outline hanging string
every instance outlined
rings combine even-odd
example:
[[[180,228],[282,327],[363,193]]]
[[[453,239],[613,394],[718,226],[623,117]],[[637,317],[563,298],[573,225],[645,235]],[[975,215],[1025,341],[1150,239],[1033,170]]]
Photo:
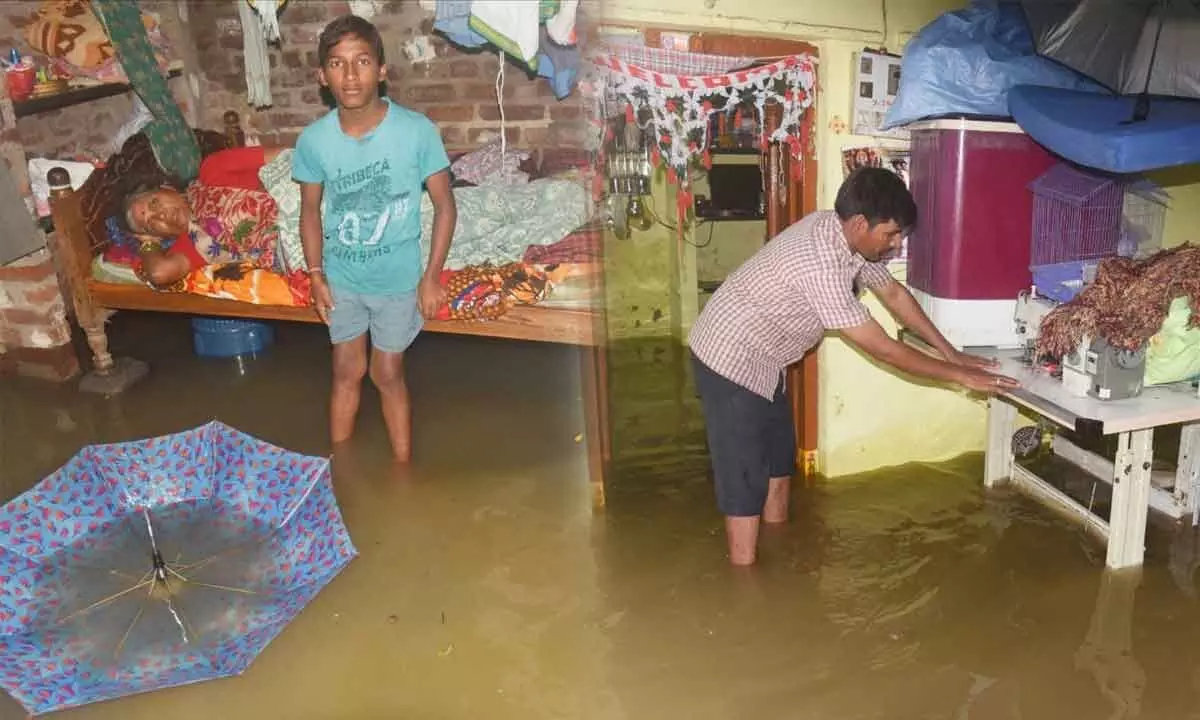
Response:
[[[507,143],[506,130],[506,120],[504,106],[504,100],[505,58],[503,50],[497,52],[499,63],[495,86],[500,118],[500,122],[501,168],[506,168],[505,162],[506,158]]]

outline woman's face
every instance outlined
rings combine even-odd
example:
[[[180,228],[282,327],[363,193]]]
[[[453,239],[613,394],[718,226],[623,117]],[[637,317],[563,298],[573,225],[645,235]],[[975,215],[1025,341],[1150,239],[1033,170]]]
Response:
[[[141,195],[131,204],[129,210],[129,220],[133,230],[138,233],[163,238],[173,238],[187,231],[191,220],[190,208],[182,194],[170,188],[161,188]]]

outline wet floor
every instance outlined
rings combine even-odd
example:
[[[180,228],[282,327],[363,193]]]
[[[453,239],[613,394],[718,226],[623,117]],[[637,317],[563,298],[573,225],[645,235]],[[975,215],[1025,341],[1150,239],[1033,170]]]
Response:
[[[521,718],[736,720],[755,718],[1006,718],[1200,718],[1200,613],[1191,571],[1200,560],[1193,535],[1155,528],[1145,571],[1117,576],[1103,573],[1103,550],[1072,524],[1012,493],[982,491],[978,456],[936,466],[915,465],[798,489],[791,526],[767,536],[759,567],[740,573],[724,564],[721,527],[706,479],[694,405],[670,350],[645,344],[622,347],[613,355],[616,474],[606,513],[593,517],[581,445],[576,358],[567,348],[426,335],[411,354],[410,376],[416,408],[415,464],[406,474],[392,470],[376,402],[366,402],[354,451],[337,462],[336,489],[360,556],[277,638],[243,677],[140,696],[61,714],[74,720],[164,718],[380,719]],[[323,453],[328,360],[319,329],[280,324],[278,342],[265,357],[243,368],[190,357],[186,319],[132,317],[117,318],[113,345],[151,361],[156,373],[128,395],[108,401],[7,379],[0,387],[3,491],[9,498],[68,458],[81,444],[171,432],[215,418],[298,451]],[[21,718],[18,707],[3,698],[0,718]]]

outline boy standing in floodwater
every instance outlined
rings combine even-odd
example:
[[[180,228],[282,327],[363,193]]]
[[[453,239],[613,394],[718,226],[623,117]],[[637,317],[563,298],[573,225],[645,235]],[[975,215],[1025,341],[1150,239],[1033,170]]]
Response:
[[[384,417],[395,459],[405,463],[411,458],[411,408],[404,373],[404,353],[445,299],[439,280],[457,219],[448,169],[450,164],[436,126],[425,116],[381,97],[380,84],[386,76],[382,39],[374,24],[349,14],[331,21],[318,39],[319,82],[332,93],[337,107],[304,129],[297,142],[293,160],[293,177],[301,186],[300,233],[312,283],[312,303],[328,327],[333,347],[333,381],[330,408],[330,437],[335,447],[351,438],[359,405],[362,380],[368,373],[380,392]],[[431,255],[422,273],[420,203],[423,185],[434,206]]]

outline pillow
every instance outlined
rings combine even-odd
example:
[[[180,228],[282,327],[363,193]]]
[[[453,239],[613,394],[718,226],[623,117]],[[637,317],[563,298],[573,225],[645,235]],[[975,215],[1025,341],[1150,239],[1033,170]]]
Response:
[[[263,165],[259,172],[259,178],[267,192],[273,199],[277,207],[278,261],[284,271],[289,274],[298,270],[306,271],[307,267],[299,232],[300,202],[300,186],[292,179],[292,162],[293,150],[289,148],[283,150],[271,161]]]
[[[187,199],[192,211],[194,223],[214,240],[222,253],[237,259],[248,260],[265,269],[280,269],[275,258],[279,234],[277,227],[278,207],[271,195],[261,190],[207,185],[199,181],[193,181],[187,189]]]
[[[69,64],[82,69],[96,69],[115,57],[115,51],[102,23],[93,11],[89,2],[82,0],[44,0],[33,21],[26,29],[25,38],[32,49],[51,58],[61,58]]]
[[[88,0],[43,0],[31,23],[25,28],[25,39],[33,50],[46,56],[58,70],[72,76],[85,76],[108,82],[122,82],[127,80],[105,27],[93,10]],[[158,17],[142,11],[141,18],[161,69],[166,69],[169,44],[160,29]]]

